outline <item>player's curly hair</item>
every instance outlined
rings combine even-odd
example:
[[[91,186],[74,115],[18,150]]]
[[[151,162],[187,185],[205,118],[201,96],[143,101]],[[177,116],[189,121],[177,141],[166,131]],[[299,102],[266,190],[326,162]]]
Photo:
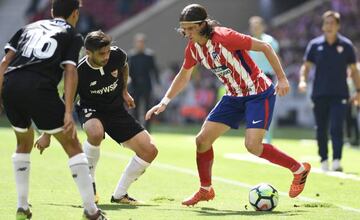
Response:
[[[219,25],[219,22],[215,20],[208,18],[208,16],[207,12],[205,8],[199,4],[190,4],[185,7],[182,11],[179,18],[179,22],[190,22],[195,24],[199,24],[199,25],[205,22],[206,24],[204,28],[200,31],[200,34],[208,38],[211,38],[213,33],[213,29],[214,27]],[[184,35],[185,35],[183,31],[179,31]]]
[[[102,31],[100,30],[96,30],[98,31],[93,31],[87,34],[87,35],[85,38],[85,40],[84,45],[86,49],[93,52],[102,48],[108,46],[112,43],[112,37],[106,34]]]

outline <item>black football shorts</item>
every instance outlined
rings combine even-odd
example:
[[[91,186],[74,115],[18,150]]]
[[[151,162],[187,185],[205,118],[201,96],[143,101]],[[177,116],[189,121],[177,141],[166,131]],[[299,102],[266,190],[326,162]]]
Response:
[[[26,132],[31,125],[31,119],[40,131],[52,134],[62,131],[65,107],[63,102],[59,97],[56,85],[54,85],[47,78],[36,73],[23,71],[16,71],[5,74],[2,95],[5,112],[11,124],[16,131],[21,132]]]
[[[83,126],[87,120],[94,118],[99,119],[103,125],[105,132],[115,141],[120,144],[130,139],[140,132],[144,130],[144,127],[128,113],[125,109],[121,109],[118,111],[98,111],[94,108],[83,107],[77,106],[76,109],[79,119]]]

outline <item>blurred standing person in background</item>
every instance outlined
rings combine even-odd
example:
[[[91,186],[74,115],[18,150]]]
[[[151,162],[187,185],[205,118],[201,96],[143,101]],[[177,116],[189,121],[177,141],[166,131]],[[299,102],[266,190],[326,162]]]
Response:
[[[340,13],[333,11],[326,11],[322,17],[323,21],[322,30],[324,34],[310,41],[306,49],[304,58],[304,62],[300,69],[300,78],[298,88],[300,92],[306,92],[307,88],[307,81],[309,72],[314,65],[316,68],[312,94],[313,108],[315,117],[317,142],[321,159],[321,167],[323,171],[329,171],[328,154],[328,133],[330,122],[330,133],[332,142],[333,152],[332,171],[343,171],[341,164],[343,141],[343,126],[346,113],[346,107],[349,97],[349,91],[347,83],[347,67],[352,72],[350,73],[355,85],[356,93],[350,100],[357,106],[360,102],[360,83],[359,72],[356,65],[356,58],[354,46],[350,40],[339,33],[340,25]]]
[[[147,112],[145,111],[151,107],[153,82],[155,80],[158,85],[160,83],[158,69],[156,65],[154,53],[151,49],[145,47],[145,43],[146,37],[143,33],[139,33],[134,36],[134,48],[130,50],[129,55],[129,67],[131,80],[130,83],[130,93],[133,95],[136,107],[134,110],[134,117],[143,124],[148,131],[150,131],[150,121],[143,121],[143,115]]]
[[[279,45],[278,41],[271,36],[265,33],[266,26],[264,20],[258,16],[254,16],[249,19],[249,29],[252,36],[257,39],[265,42],[271,45],[274,51],[278,54],[279,50]],[[254,61],[258,66],[265,74],[268,77],[275,83],[276,77],[275,73],[271,65],[266,57],[263,52],[255,51],[249,51],[249,54]],[[271,125],[266,133],[265,138],[266,143],[271,143],[272,140],[273,130],[277,123],[277,117],[276,111],[274,111]],[[274,110],[276,106],[275,104]]]
[[[358,146],[359,144],[359,131],[358,120],[359,106],[350,100],[347,104],[346,115],[346,135],[348,143],[353,146]],[[349,70],[348,73],[347,82],[349,89],[349,95],[352,96],[357,93],[356,92],[356,88],[353,81]]]

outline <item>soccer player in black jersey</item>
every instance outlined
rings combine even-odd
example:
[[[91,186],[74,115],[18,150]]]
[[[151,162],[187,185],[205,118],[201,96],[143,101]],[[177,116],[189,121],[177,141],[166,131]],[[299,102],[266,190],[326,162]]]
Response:
[[[29,190],[30,156],[34,141],[34,132],[30,122],[33,121],[39,130],[45,133],[54,135],[61,144],[69,157],[69,166],[82,198],[84,209],[83,219],[106,219],[96,205],[93,197],[91,181],[87,159],[76,136],[76,128],[72,117],[73,103],[78,77],[76,68],[79,52],[83,44],[83,39],[74,29],[79,17],[80,0],[52,0],[52,14],[55,19],[42,20],[29,24],[17,31],[5,47],[5,55],[0,64],[0,91],[6,113],[15,133],[17,141],[17,148],[12,157],[14,169],[18,199],[18,207],[16,215],[16,220],[30,219],[32,214],[29,208],[28,198]],[[64,74],[65,102],[59,98],[57,86]]]
[[[129,95],[127,88],[127,83],[129,72],[126,53],[121,49],[117,47],[111,46],[111,37],[100,31],[89,32],[85,39],[85,46],[87,55],[80,60],[78,66],[79,79],[78,92],[80,99],[77,110],[80,120],[87,135],[87,139],[83,144],[84,151],[87,156],[90,167],[90,171],[93,181],[94,191],[97,202],[99,198],[96,192],[95,181],[95,169],[100,156],[100,145],[105,136],[105,132],[114,140],[135,152],[136,155],[130,160],[117,185],[111,198],[111,202],[135,205],[141,204],[141,202],[127,195],[127,191],[131,184],[133,182],[145,172],[145,170],[155,158],[157,154],[157,149],[154,144],[150,135],[128,112],[124,107],[124,103],[130,108],[135,107],[134,99]],[[43,140],[46,144],[41,147],[48,147],[48,142]]]

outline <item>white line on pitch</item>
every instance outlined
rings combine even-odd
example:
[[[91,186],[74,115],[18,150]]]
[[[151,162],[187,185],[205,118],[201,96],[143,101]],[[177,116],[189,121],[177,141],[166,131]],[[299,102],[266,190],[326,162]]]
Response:
[[[224,157],[228,159],[232,159],[237,160],[250,162],[264,164],[275,166],[279,166],[278,165],[271,163],[266,160],[253,155],[248,153],[247,154],[231,153],[226,153],[228,154],[224,154]],[[360,177],[356,175],[352,174],[347,174],[343,172],[336,172],[328,171],[330,172],[325,172],[318,168],[312,168],[311,171],[313,173],[321,174],[325,175],[339,178],[344,179],[350,179],[356,181],[360,181]]]
[[[154,167],[167,170],[177,171],[176,172],[190,175],[198,177],[198,173],[192,169],[184,168],[168,164],[161,163],[157,162],[155,162],[150,167]],[[252,185],[238,181],[225,178],[221,177],[213,176],[212,177],[213,180],[231,185],[238,186],[244,188],[250,188],[253,186]],[[129,157],[128,156],[124,156],[116,153],[112,153],[103,151],[100,153],[104,156],[112,158],[125,159],[129,159]],[[360,213],[360,209],[355,208],[341,205],[333,204],[335,206],[341,208],[341,209],[355,212]],[[300,200],[302,201],[322,203],[322,201],[320,200],[302,196],[296,198]],[[283,196],[288,196],[288,193],[282,192],[279,191],[279,194]]]

